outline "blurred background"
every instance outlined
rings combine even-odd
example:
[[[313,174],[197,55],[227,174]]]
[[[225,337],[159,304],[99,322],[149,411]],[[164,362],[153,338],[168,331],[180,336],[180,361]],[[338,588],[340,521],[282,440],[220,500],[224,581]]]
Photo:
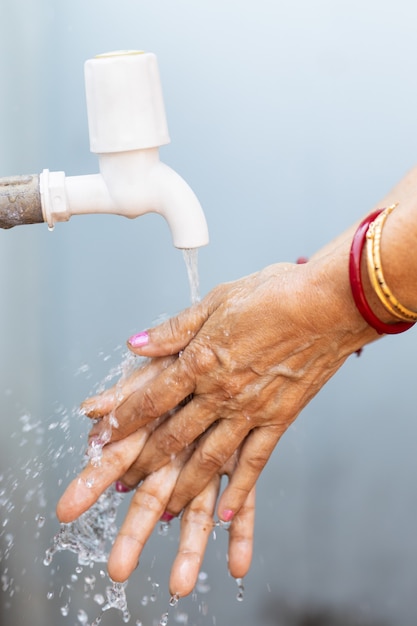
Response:
[[[219,282],[232,280],[278,261],[290,261],[313,252],[369,210],[417,161],[416,3],[411,0],[314,0],[70,0],[2,0],[0,20],[0,176],[62,170],[71,175],[97,172],[97,159],[89,151],[83,77],[83,61],[101,52],[134,48],[157,53],[172,144],[161,149],[161,158],[185,178],[200,198],[209,224],[211,244],[199,253],[200,283],[203,295]],[[80,625],[95,617],[81,579],[75,581],[75,556],[61,553],[48,569],[41,562],[58,525],[54,516],[55,503],[81,461],[87,425],[74,409],[121,360],[125,339],[165,315],[174,314],[189,304],[189,290],[182,253],[174,248],[164,219],[151,214],[133,221],[111,216],[78,216],[48,232],[46,224],[0,231],[0,485],[1,625]],[[210,543],[203,569],[208,578],[198,593],[179,604],[180,613],[170,612],[170,623],[255,626],[392,626],[415,626],[417,576],[416,331],[368,346],[360,358],[352,357],[286,433],[259,481],[254,562],[245,582],[244,602],[236,602],[237,585],[227,574],[225,533],[219,531]],[[127,590],[132,623],[154,626],[168,606],[167,581],[178,534],[175,523],[168,537],[154,535]],[[103,616],[102,626],[122,624],[122,615],[112,611]],[[157,597],[145,602],[156,588]]]

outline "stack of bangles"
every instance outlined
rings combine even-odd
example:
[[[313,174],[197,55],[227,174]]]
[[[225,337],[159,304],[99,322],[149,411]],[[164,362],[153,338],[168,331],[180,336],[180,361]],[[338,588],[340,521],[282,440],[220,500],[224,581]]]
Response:
[[[372,213],[361,222],[353,238],[349,260],[349,275],[352,294],[357,308],[364,320],[380,334],[394,334],[403,332],[412,327],[417,320],[417,312],[407,308],[399,302],[390,289],[385,281],[382,269],[380,246],[382,230],[388,215],[394,210],[397,204],[384,209],[380,209]],[[361,269],[361,258],[366,243],[367,266],[370,282],[379,300],[386,310],[400,321],[395,323],[386,323],[380,320],[372,310],[365,296],[362,280]]]

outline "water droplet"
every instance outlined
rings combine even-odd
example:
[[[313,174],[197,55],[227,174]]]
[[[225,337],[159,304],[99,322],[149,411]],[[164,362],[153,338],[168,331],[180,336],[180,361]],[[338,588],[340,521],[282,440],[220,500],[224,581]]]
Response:
[[[142,622],[138,619],[137,621],[136,619],[135,626],[142,626]]]
[[[198,576],[198,580],[196,586],[196,591],[200,593],[208,593],[210,590],[210,586],[208,583],[208,574],[205,572],[200,572]]]
[[[215,524],[216,527],[219,527],[225,530],[229,530],[232,522],[230,521],[227,522],[222,520],[218,520]]]
[[[104,596],[101,594],[95,594],[93,600],[100,606],[104,604],[105,600]]]
[[[205,602],[201,602],[201,604],[199,607],[199,609],[201,613],[203,616],[207,616],[208,614],[208,604]]]
[[[38,515],[36,516],[37,524],[38,528],[42,528],[44,526],[46,519],[46,518],[40,515]]]
[[[50,592],[48,592],[46,597],[47,597],[48,600],[50,600],[54,598],[54,592],[52,591]]]
[[[77,618],[80,623],[86,625],[88,621],[88,616],[86,612],[84,610],[80,609],[77,614]]]
[[[167,536],[170,529],[170,524],[171,523],[163,521],[165,522],[161,522],[158,529],[158,534],[161,536]]]
[[[93,575],[89,576],[85,576],[84,581],[85,585],[84,586],[84,590],[87,591],[91,590],[92,591],[94,589],[96,581],[96,577]]]
[[[61,605],[60,610],[61,614],[65,617],[68,616],[69,612],[69,605],[67,604],[62,606]]]
[[[160,621],[159,622],[158,626],[167,626],[168,622],[168,617],[169,617],[168,613],[164,613],[161,617]]]
[[[55,225],[48,225],[48,230],[49,232],[53,232],[55,227]]]
[[[10,533],[9,533],[4,536],[5,541],[6,545],[9,549],[13,544],[14,540],[14,536]]]
[[[236,581],[238,588],[238,592],[236,596],[237,601],[242,602],[244,598],[244,590],[243,579],[241,578],[237,578]]]
[[[147,595],[144,595],[141,600],[141,605],[143,606],[147,606],[149,599]]]
[[[188,614],[183,612],[178,612],[175,616],[175,621],[180,624],[184,624],[187,625],[188,623]]]
[[[172,607],[176,606],[178,604],[180,596],[178,595],[180,594],[175,594],[170,598],[169,603],[169,605]]]
[[[44,557],[43,563],[45,566],[49,566],[52,562],[54,552],[52,549],[48,549],[45,554],[45,559]]]

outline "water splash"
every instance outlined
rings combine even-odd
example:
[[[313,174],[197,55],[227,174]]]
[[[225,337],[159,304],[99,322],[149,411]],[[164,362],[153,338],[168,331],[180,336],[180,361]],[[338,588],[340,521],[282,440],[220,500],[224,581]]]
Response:
[[[110,547],[114,541],[117,533],[117,527],[115,523],[117,510],[123,499],[122,495],[118,493],[113,485],[104,492],[93,506],[76,520],[68,524],[62,524],[58,533],[54,536],[52,546],[46,551],[44,565],[50,565],[55,554],[60,551],[69,550],[77,555],[79,566],[84,566],[99,562],[107,562]]]
[[[106,587],[106,597],[107,601],[102,608],[99,616],[92,622],[91,626],[99,626],[100,623],[105,612],[113,608],[121,612],[123,621],[126,623],[130,621],[131,616],[127,604],[126,592],[125,589],[128,583],[117,583],[112,581],[112,584]]]

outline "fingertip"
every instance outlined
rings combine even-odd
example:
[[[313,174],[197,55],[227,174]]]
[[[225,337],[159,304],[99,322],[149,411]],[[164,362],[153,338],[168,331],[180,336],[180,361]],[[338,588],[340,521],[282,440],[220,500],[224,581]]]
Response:
[[[139,564],[139,558],[140,552],[139,543],[132,538],[127,536],[119,536],[116,539],[108,559],[108,572],[110,577],[113,581],[121,583],[126,581]]]
[[[252,559],[252,549],[249,554],[245,555],[241,555],[240,559],[231,559],[229,556],[229,572],[232,577],[236,579],[243,579],[249,572]]]
[[[182,554],[178,554],[174,562],[171,572],[169,583],[169,589],[172,596],[184,597],[192,593],[197,581],[201,563],[200,564],[200,559],[196,553],[186,553]]]
[[[95,419],[102,417],[111,411],[113,407],[113,397],[111,398],[106,397],[102,396],[93,396],[83,401],[79,408],[79,413],[88,417],[88,418]]]
[[[64,503],[62,503],[62,497],[58,502],[56,508],[56,516],[60,524],[61,523],[69,523],[73,521],[69,515]]]
[[[219,519],[224,522],[227,523],[231,522],[234,518],[235,512],[231,509],[226,508],[219,512]]]
[[[79,477],[71,482],[59,500],[56,506],[56,515],[60,523],[70,523],[74,521],[91,506],[94,501],[94,494],[91,489],[87,486],[87,481]]]
[[[134,352],[139,351],[140,353],[141,348],[146,347],[149,343],[150,336],[148,331],[142,331],[132,336],[127,340],[127,344],[128,348]]]
[[[63,524],[67,524],[73,522],[78,516],[72,504],[72,499],[68,496],[68,489],[63,495],[58,502],[56,506],[56,516],[59,522]]]

